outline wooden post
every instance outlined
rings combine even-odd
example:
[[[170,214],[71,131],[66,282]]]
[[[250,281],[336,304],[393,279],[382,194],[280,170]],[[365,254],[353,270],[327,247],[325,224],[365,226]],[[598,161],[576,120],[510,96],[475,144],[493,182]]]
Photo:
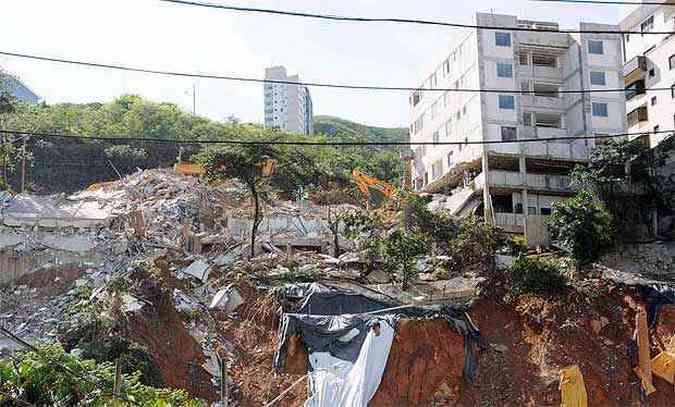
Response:
[[[655,387],[653,385],[653,380],[651,366],[650,346],[648,325],[647,320],[647,316],[645,308],[641,305],[636,315],[637,347],[638,345],[638,366],[634,368],[634,371],[641,380],[642,387],[646,395],[649,395],[656,391]]]
[[[113,400],[115,400],[120,397],[121,393],[122,381],[123,380],[121,366],[121,365],[118,358],[115,363],[115,374],[113,386]]]

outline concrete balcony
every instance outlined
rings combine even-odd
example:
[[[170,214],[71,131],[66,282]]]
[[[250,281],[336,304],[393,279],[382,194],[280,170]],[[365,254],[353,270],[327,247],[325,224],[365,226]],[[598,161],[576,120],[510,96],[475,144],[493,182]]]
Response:
[[[559,97],[542,96],[534,95],[522,95],[521,98],[521,103],[524,109],[530,110],[537,109],[547,109],[564,110],[565,105],[564,103],[564,99]]]
[[[531,190],[555,192],[560,193],[568,193],[572,191],[569,185],[571,179],[567,176],[540,174],[527,174],[525,179],[521,173],[516,172],[496,170],[491,170],[489,174],[489,183],[491,187],[502,188],[522,188],[526,187]]]
[[[563,77],[562,72],[562,68],[558,67],[551,66],[533,65],[519,65],[519,72],[520,76],[533,79],[540,79],[548,81],[557,82],[561,82]]]
[[[624,66],[624,76],[625,84],[629,85],[639,80],[644,79],[647,68],[647,58],[644,56],[636,56],[627,62]]]

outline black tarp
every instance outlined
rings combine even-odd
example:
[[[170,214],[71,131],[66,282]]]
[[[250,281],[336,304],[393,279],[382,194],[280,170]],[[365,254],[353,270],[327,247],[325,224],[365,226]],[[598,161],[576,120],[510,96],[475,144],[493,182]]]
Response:
[[[310,290],[304,299],[298,313],[286,313],[282,315],[274,364],[277,370],[283,370],[286,357],[288,338],[298,334],[308,353],[317,352],[328,352],[333,356],[353,363],[357,358],[368,331],[368,327],[376,320],[386,319],[394,328],[399,319],[445,319],[461,335],[465,337],[465,357],[464,376],[473,383],[478,371],[477,352],[481,340],[480,333],[469,320],[464,308],[451,305],[439,305],[431,307],[412,307],[390,310],[403,304],[378,300],[352,292],[331,289],[315,291]],[[358,329],[358,334],[345,343],[345,335],[354,329]],[[381,314],[374,312],[384,310]]]

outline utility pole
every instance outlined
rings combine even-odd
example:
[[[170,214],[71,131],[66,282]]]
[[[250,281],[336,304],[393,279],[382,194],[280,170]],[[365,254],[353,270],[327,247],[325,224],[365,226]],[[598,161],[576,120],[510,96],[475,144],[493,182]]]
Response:
[[[193,97],[193,116],[196,116],[196,83],[193,82],[193,93],[192,91]]]
[[[26,148],[27,140],[28,136],[27,135],[23,137],[22,154],[22,162],[21,183],[21,193],[25,193],[26,173],[26,155],[27,151]]]

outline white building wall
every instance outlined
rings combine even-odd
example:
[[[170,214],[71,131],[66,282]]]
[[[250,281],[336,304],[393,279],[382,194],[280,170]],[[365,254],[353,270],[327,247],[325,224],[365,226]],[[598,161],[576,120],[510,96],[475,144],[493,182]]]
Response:
[[[437,92],[423,91],[422,101],[411,107],[411,140],[430,142],[436,140],[503,141],[502,127],[515,127],[518,139],[540,138],[542,143],[502,143],[462,147],[435,146],[417,147],[415,177],[420,177],[430,183],[449,171],[447,155],[452,152],[455,164],[480,158],[483,147],[491,154],[507,155],[516,158],[531,158],[576,161],[586,161],[594,140],[545,140],[552,138],[590,135],[596,132],[609,133],[625,132],[625,100],[623,92],[582,94],[544,94],[541,89],[577,90],[582,89],[623,89],[623,70],[621,36],[611,34],[586,34],[574,37],[568,34],[479,29],[467,33],[439,64],[434,65],[433,74],[427,74],[421,88],[467,88],[489,90],[502,90],[506,92],[467,92],[451,93],[449,104],[442,104],[443,97]],[[545,193],[547,182],[558,182],[557,178],[526,174],[523,179],[519,173],[506,174],[490,171],[490,178],[504,176],[523,180],[511,185],[526,188],[530,182],[545,180],[544,188],[535,184],[528,198],[537,214],[550,207],[553,201],[561,199],[559,190]],[[476,23],[481,26],[510,27],[519,26],[557,28],[556,24],[522,21],[513,16],[477,13]],[[599,55],[589,53],[588,40],[602,41],[603,53]],[[618,30],[616,26],[581,24],[583,30]],[[605,84],[591,85],[590,72],[603,73]],[[543,121],[558,118],[560,125],[549,127],[535,125],[537,117]],[[593,114],[593,102],[606,106],[607,116],[603,117]],[[513,109],[500,106],[500,96],[513,97]],[[539,58],[534,64],[534,56],[555,56],[555,63],[544,65]],[[508,35],[510,40],[506,46],[497,44],[497,33]],[[445,75],[445,60],[450,60],[449,74]],[[433,166],[443,160],[442,172]],[[521,63],[521,53],[526,54],[525,63]],[[510,71],[511,75],[503,75],[503,69]],[[522,94],[522,89],[532,93]]]
[[[311,102],[307,104],[307,98],[310,97],[308,89],[301,85],[267,83],[264,86],[265,118],[265,127],[276,128],[281,130],[294,133],[311,134],[313,130],[311,123],[313,119],[311,106]],[[300,80],[299,75],[288,76],[285,68],[281,66],[276,67],[267,68],[265,72],[265,78],[282,81],[299,82]]]
[[[670,69],[670,57],[675,54],[675,39],[671,36],[664,34],[628,34],[623,36],[623,44],[625,48],[625,61],[628,62],[639,56],[646,57],[646,70],[643,74],[646,88],[664,88],[668,89],[675,85],[675,69]],[[630,112],[642,106],[646,106],[649,120],[638,122],[627,130],[632,133],[638,133],[642,131],[670,130],[675,128],[675,99],[672,92],[667,91],[648,91],[644,94],[636,96],[626,102],[626,111]],[[638,7],[619,23],[623,31],[640,31],[644,28],[653,31],[675,31],[675,6],[642,5]],[[655,146],[667,137],[670,133],[650,134],[649,139],[650,146]]]

